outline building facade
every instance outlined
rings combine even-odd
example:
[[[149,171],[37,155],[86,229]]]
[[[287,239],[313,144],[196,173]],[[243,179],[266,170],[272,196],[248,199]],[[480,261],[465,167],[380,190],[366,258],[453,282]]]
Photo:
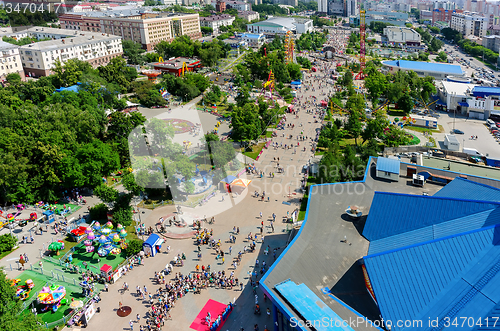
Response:
[[[44,28],[33,27],[27,31],[38,29],[40,34],[50,38],[52,31],[53,33],[52,40],[42,41],[18,47],[25,74],[33,77],[46,76],[51,74],[57,60],[63,63],[71,59],[78,59],[89,63],[94,67],[106,65],[112,59],[116,57],[121,57],[123,53],[122,46],[122,38],[118,36],[101,33],[67,31],[66,37],[61,35],[62,29]]]
[[[451,28],[460,32],[464,36],[473,36],[482,37],[486,35],[487,31],[487,27],[488,19],[476,13],[463,12],[465,13],[453,13],[450,25]]]
[[[247,32],[259,34],[265,34],[266,36],[281,35],[285,35],[289,31],[299,34],[310,32],[313,30],[313,21],[308,19],[303,19],[287,17],[274,17],[267,20],[250,24],[247,24]]]
[[[419,46],[421,42],[421,38],[420,34],[411,28],[403,27],[387,27],[383,29],[383,33],[386,37],[389,43],[398,43],[405,44],[411,46]]]
[[[251,9],[251,4],[246,2],[238,1],[225,1],[227,10],[228,9],[235,9],[239,11],[250,11]]]
[[[484,36],[482,40],[482,45],[487,48],[494,51],[494,52],[498,53],[500,49],[500,36],[498,35],[491,35],[489,36]]]
[[[25,75],[22,64],[19,50],[18,46],[0,40],[0,79],[4,80],[8,74],[14,73],[18,73],[23,80]]]
[[[214,33],[218,34],[220,32],[219,28],[223,26],[227,26],[231,25],[234,21],[236,17],[226,14],[223,14],[219,15],[214,15],[207,17],[200,17],[200,26],[212,28]]]
[[[239,17],[246,21],[251,22],[251,21],[260,19],[260,15],[258,12],[252,11],[239,11],[238,13],[238,17]]]
[[[452,14],[456,12],[458,13],[462,12],[461,10],[455,11],[456,10],[451,10],[440,8],[436,9],[434,9],[432,13],[432,24],[434,24],[438,22],[445,22],[450,23],[452,18]]]
[[[166,13],[134,13],[129,16],[120,16],[98,12],[90,12],[92,13],[72,14],[65,14],[60,16],[61,27],[63,28],[84,31],[100,32],[108,34],[120,36],[126,40],[131,40],[140,43],[148,51],[153,50],[154,46],[161,41],[170,41],[179,36],[186,35],[194,39],[201,38],[200,22],[198,14]]]
[[[225,2],[221,1],[217,1],[216,4],[216,11],[220,13],[224,12],[226,10],[226,6]]]

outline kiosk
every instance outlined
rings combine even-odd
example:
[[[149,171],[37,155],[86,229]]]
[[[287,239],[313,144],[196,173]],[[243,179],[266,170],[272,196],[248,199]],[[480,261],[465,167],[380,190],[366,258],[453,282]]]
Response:
[[[143,250],[146,255],[149,255],[153,257],[158,253],[164,241],[164,240],[160,238],[157,234],[151,234],[147,240],[143,243]]]

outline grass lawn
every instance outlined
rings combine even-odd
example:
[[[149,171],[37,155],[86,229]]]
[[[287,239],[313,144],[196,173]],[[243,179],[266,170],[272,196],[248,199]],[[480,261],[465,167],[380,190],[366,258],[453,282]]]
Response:
[[[68,240],[69,236],[67,236],[64,240],[64,250],[61,250],[59,256],[55,255],[53,257],[57,259],[61,257],[73,247],[77,245],[78,245],[78,243],[72,240]]]
[[[417,135],[411,134],[413,137],[412,141],[410,141],[409,145],[418,145],[420,143],[420,139],[416,136]]]
[[[441,133],[445,132],[445,131],[442,125],[438,125],[439,131]]]
[[[18,246],[12,250],[3,252],[0,255],[0,260],[6,256],[13,252],[19,248],[19,246]]]
[[[441,131],[436,129],[431,129],[423,127],[413,126],[405,126],[406,129],[419,132],[439,133]]]
[[[23,285],[27,279],[32,279],[35,285],[35,286],[30,293],[29,298],[31,298],[46,285],[58,284],[64,286],[66,290],[66,296],[68,303],[62,306],[55,312],[50,311],[46,312],[41,312],[45,305],[37,303],[36,298],[34,302],[39,316],[43,322],[50,323],[58,320],[70,313],[72,309],[69,307],[72,297],[76,300],[84,300],[84,297],[81,293],[81,288],[72,284],[56,280],[52,280],[50,275],[43,275],[34,271],[26,270],[17,278],[22,280],[19,285]],[[28,309],[22,313],[30,313]]]
[[[393,116],[405,116],[405,115],[404,111],[392,108],[392,109],[390,108],[387,114]]]
[[[309,186],[312,185],[316,183],[316,178],[309,176],[306,185],[306,193],[304,193],[298,215],[297,221],[301,221],[304,220],[307,207],[308,200]]]
[[[355,144],[355,139],[353,138],[346,138],[339,140],[339,145],[342,149],[342,147],[350,146],[354,146]]]
[[[110,254],[104,257],[100,257],[97,253],[97,251],[87,253],[85,246],[82,244],[76,248],[73,254],[73,260],[72,264],[76,265],[80,268],[83,268],[82,262],[86,262],[89,266],[90,270],[96,271],[98,272],[101,265],[106,264],[112,266],[114,270],[119,264],[125,260],[125,255],[123,252],[117,255]]]
[[[250,152],[243,152],[243,156],[244,155],[253,159],[256,159],[260,152],[263,148],[265,144],[265,142],[261,142],[261,143],[252,146],[252,151]]]
[[[61,210],[60,211],[64,209],[64,205],[67,207],[65,208],[71,208],[71,210],[67,215],[74,213],[80,209],[81,209],[81,206],[79,205],[71,204],[54,204],[53,206],[57,207],[55,208],[59,210]],[[44,210],[45,212],[45,209]]]

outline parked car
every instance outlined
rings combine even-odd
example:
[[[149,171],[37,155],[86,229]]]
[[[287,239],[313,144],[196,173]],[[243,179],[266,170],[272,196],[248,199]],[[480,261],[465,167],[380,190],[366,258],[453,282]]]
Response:
[[[453,131],[452,129],[452,133],[457,134],[464,134],[464,132],[458,129],[454,129]]]

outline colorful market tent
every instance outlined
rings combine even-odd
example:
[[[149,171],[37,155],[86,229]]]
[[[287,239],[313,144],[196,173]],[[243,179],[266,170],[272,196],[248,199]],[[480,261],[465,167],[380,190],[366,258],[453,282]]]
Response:
[[[246,179],[242,178],[237,178],[239,179],[235,179],[230,185],[232,193],[233,192],[239,194],[246,188],[248,187],[251,181],[251,180]]]

